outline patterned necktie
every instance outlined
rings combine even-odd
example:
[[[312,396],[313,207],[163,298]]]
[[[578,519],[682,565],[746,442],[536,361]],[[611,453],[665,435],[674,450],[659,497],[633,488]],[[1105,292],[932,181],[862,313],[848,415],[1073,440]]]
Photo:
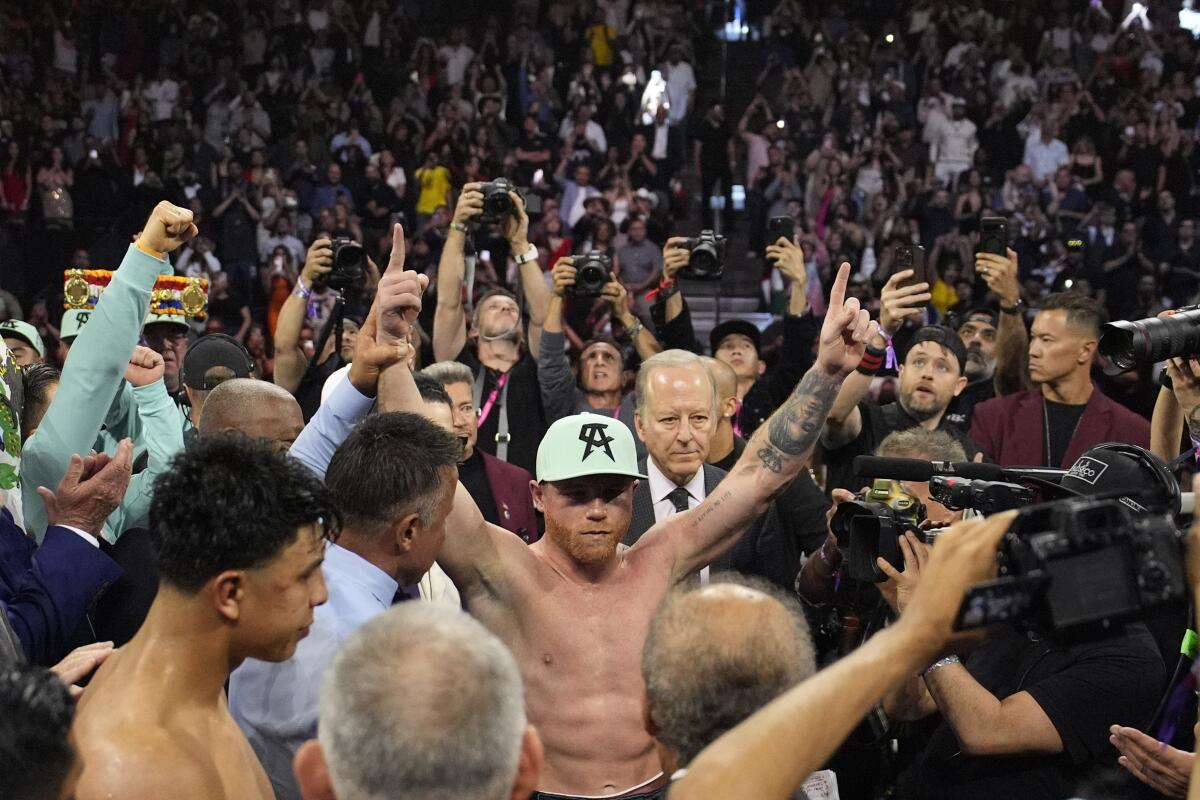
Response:
[[[676,513],[686,512],[689,508],[689,493],[685,487],[677,487],[671,491],[667,497],[674,507]]]

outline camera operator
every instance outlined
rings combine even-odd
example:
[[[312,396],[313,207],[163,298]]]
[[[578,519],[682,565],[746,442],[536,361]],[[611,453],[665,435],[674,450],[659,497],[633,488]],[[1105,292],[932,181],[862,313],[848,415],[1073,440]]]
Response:
[[[1088,448],[1107,441],[1119,441],[1146,447],[1150,440],[1149,422],[1105,396],[1094,386],[1090,375],[1105,311],[1095,300],[1074,293],[1060,293],[1045,298],[1031,328],[1029,348],[1029,377],[1036,388],[987,401],[976,407],[969,435],[990,459],[1001,465],[1033,465],[1067,469]]]
[[[957,462],[966,461],[966,455],[961,443],[946,431],[931,431],[919,426],[894,432],[885,437],[877,449],[875,455],[885,457]],[[812,604],[826,603],[833,597],[836,583],[836,574],[845,559],[832,532],[827,528],[826,540],[814,556],[805,560],[797,584],[797,590],[805,600]],[[903,481],[903,488],[925,505],[927,519],[932,527],[941,527],[959,520],[963,513],[949,510],[930,496],[928,482]],[[827,515],[830,520],[839,503],[854,499],[854,494],[844,489],[835,489],[832,493],[834,504]]]
[[[910,269],[893,274],[882,290],[879,324],[871,338],[864,362],[844,384],[825,424],[821,441],[828,452],[826,489],[859,489],[859,482],[851,472],[854,456],[873,453],[886,434],[919,426],[929,430],[945,430],[961,443],[968,458],[974,459],[980,448],[944,417],[951,401],[965,389],[968,381],[964,374],[967,362],[966,348],[958,334],[943,326],[927,325],[917,329],[899,372],[898,401],[881,406],[865,399],[875,372],[882,364],[888,341],[908,318],[916,318],[923,314],[922,304],[930,299],[927,283],[904,286],[902,282],[913,275]]]
[[[617,417],[634,431],[634,405],[631,398],[623,398],[624,368],[624,350],[610,337],[600,337],[585,343],[579,357],[578,378],[572,374],[565,350],[566,338],[563,329],[563,311],[566,298],[573,293],[576,282],[576,269],[572,257],[563,257],[556,262],[552,270],[553,290],[546,312],[538,359],[538,379],[547,422],[551,424],[561,418],[584,411]],[[625,328],[642,359],[646,359],[663,349],[652,333],[635,317],[629,307],[627,291],[621,283],[610,275],[601,295],[612,307],[614,316]]]
[[[538,249],[528,242],[528,219],[521,196],[516,192],[509,192],[513,208],[501,221],[502,232],[518,265],[530,315],[528,341],[522,326],[521,308],[512,292],[500,288],[480,297],[469,320],[464,306],[465,248],[469,227],[484,210],[484,197],[479,182],[464,185],[438,265],[437,304],[433,326],[433,351],[437,361],[456,360],[467,364],[476,376],[472,401],[480,410],[478,448],[533,473],[537,447],[547,428],[536,371],[542,323],[550,298],[537,257]]]
[[[954,797],[1048,799],[1069,796],[1072,788],[1099,768],[1110,765],[1109,728],[1114,723],[1136,727],[1149,723],[1163,688],[1165,673],[1159,650],[1144,623],[1134,621],[1099,640],[1067,640],[1053,634],[1025,632],[1010,624],[990,628],[987,638],[964,659],[952,654],[936,660],[884,699],[884,711],[893,719],[911,721],[939,713],[942,717],[920,757],[900,779],[898,798]],[[1081,495],[1127,492],[1119,501],[1136,509],[1142,508],[1131,496],[1162,487],[1158,475],[1134,456],[1117,451],[1095,447],[1062,480],[1063,487]],[[925,545],[909,542],[903,572],[890,571],[892,586],[883,593],[903,620],[908,596],[921,579]],[[1083,465],[1093,466],[1095,475],[1084,476]]]

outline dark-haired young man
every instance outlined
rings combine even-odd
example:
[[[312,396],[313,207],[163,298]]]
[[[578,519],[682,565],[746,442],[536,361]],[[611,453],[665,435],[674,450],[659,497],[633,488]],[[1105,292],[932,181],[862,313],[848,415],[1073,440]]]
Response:
[[[54,800],[74,796],[73,789],[79,777],[79,760],[68,736],[75,705],[65,684],[45,667],[20,664],[9,664],[0,669],[0,796],[10,800]]]
[[[230,672],[247,658],[282,661],[290,657],[313,623],[313,609],[328,597],[321,568],[327,537],[338,525],[331,494],[304,465],[267,445],[236,434],[200,437],[157,482],[150,510],[151,539],[158,556],[160,587],[144,623],[134,638],[107,661],[87,688],[72,730],[85,764],[76,796],[79,800],[106,798],[218,797],[273,798],[271,787],[254,753],[228,711],[223,686]]]
[[[984,402],[975,408],[970,436],[990,459],[1001,465],[1037,465],[1066,469],[1087,449],[1102,442],[1117,441],[1149,447],[1149,421],[1103,395],[1092,383],[1091,370],[1105,313],[1097,300],[1073,293],[1060,293],[1045,298],[1031,328],[1029,343],[1029,377],[1036,388]]]
[[[322,570],[330,601],[315,611],[310,634],[287,660],[248,658],[230,677],[229,708],[263,764],[278,800],[300,798],[291,765],[297,749],[317,733],[318,693],[322,676],[343,641],[366,622],[389,608],[397,597],[405,597],[431,567],[440,550],[456,483],[460,445],[449,431],[413,413],[383,413],[368,417],[339,446],[326,470],[326,483],[344,514],[344,524],[336,543],[327,543]]]

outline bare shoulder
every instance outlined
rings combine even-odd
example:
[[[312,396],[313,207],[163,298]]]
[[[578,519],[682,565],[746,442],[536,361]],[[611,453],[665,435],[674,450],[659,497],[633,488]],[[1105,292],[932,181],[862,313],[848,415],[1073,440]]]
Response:
[[[96,744],[82,746],[84,767],[76,793],[77,800],[156,800],[163,797],[197,797],[210,796],[214,788],[219,789],[221,785],[219,774],[203,748],[188,748],[162,730],[132,730],[117,738]]]

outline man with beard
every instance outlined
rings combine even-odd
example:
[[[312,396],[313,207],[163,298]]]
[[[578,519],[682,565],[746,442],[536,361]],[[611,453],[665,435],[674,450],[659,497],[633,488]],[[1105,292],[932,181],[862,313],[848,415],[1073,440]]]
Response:
[[[508,533],[486,524],[466,490],[459,488],[439,562],[459,588],[467,609],[502,639],[517,659],[525,684],[529,719],[544,739],[546,759],[538,797],[659,797],[664,781],[652,740],[643,727],[638,662],[653,612],[668,591],[735,544],[743,530],[806,465],[824,419],[844,379],[862,359],[870,319],[854,299],[844,300],[850,265],[842,264],[834,283],[816,362],[778,412],[757,432],[729,476],[698,507],[664,519],[628,549],[617,547],[629,525],[639,472],[632,433],[609,417],[586,413],[562,419],[551,426],[538,451],[536,483],[530,485],[535,504],[545,514],[547,535],[529,548]],[[401,381],[408,403],[420,403],[406,365],[395,364],[384,371],[382,382]],[[705,372],[711,396],[708,414],[716,414],[716,394]]]
[[[967,360],[966,348],[957,334],[944,326],[927,325],[917,330],[899,372],[898,401],[881,406],[865,399],[875,370],[881,366],[887,343],[882,333],[892,336],[905,318],[923,313],[921,304],[929,298],[927,283],[902,286],[903,281],[911,276],[911,269],[892,275],[882,291],[880,320],[869,341],[864,363],[845,382],[824,426],[820,441],[828,452],[826,490],[841,489],[856,491],[863,482],[852,473],[854,456],[873,454],[883,438],[894,431],[920,426],[930,430],[946,430],[962,443],[969,457],[974,458],[980,449],[944,417],[952,400],[964,390],[968,381],[964,374]]]
[[[522,325],[521,308],[514,294],[504,289],[491,290],[477,301],[469,325],[462,295],[466,269],[464,251],[468,226],[483,212],[483,195],[477,182],[463,187],[438,266],[437,305],[433,326],[433,348],[436,361],[457,360],[469,365],[475,377],[472,392],[473,404],[480,409],[478,448],[533,473],[538,445],[547,427],[536,370],[543,315],[549,300],[538,258],[538,249],[528,242],[528,220],[521,197],[515,192],[510,193],[514,208],[501,222],[503,234],[521,272],[522,285],[531,313],[527,350]]]
[[[979,308],[968,312],[959,324],[957,332],[966,349],[966,360],[963,374],[968,382],[966,388],[953,399],[945,414],[945,420],[964,431],[969,430],[971,418],[975,405],[996,396],[994,378],[997,366],[996,356],[998,315],[990,309]]]

